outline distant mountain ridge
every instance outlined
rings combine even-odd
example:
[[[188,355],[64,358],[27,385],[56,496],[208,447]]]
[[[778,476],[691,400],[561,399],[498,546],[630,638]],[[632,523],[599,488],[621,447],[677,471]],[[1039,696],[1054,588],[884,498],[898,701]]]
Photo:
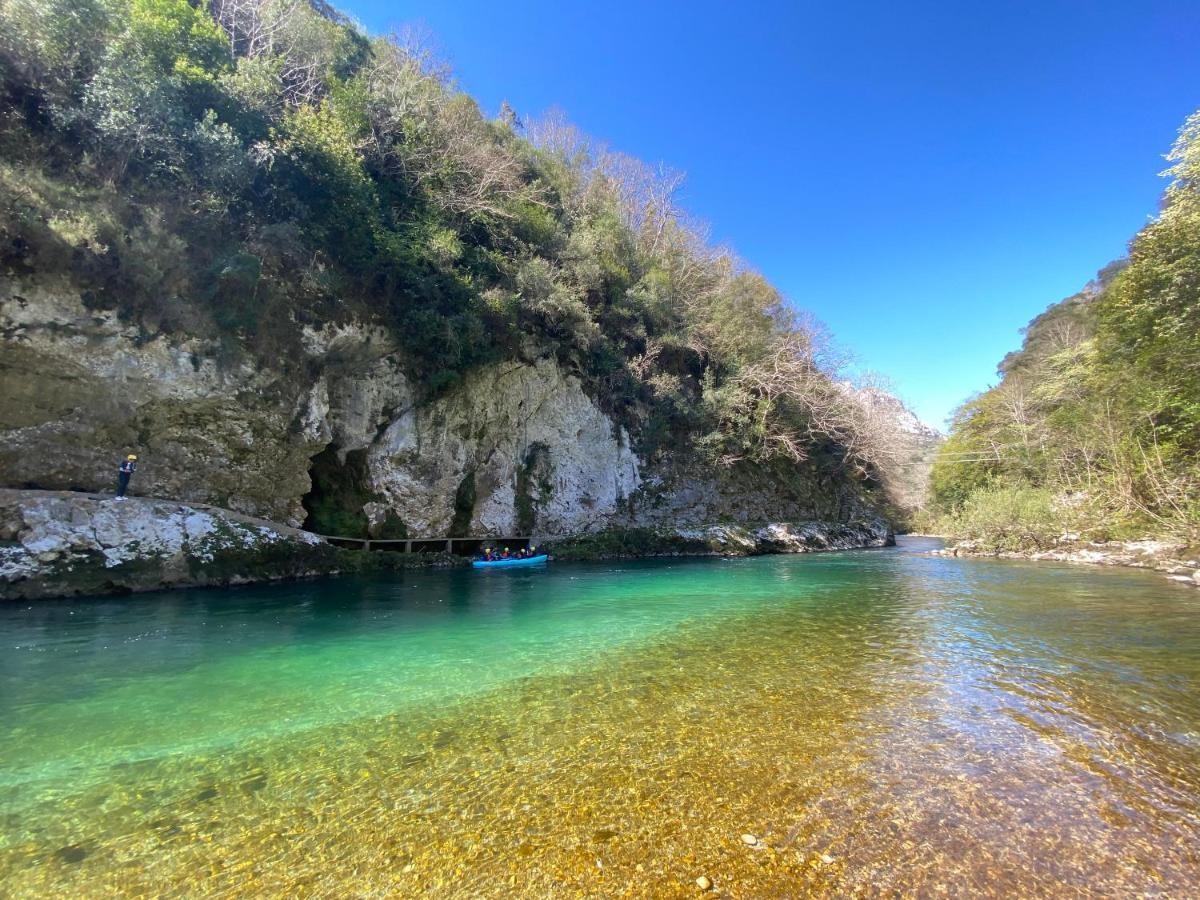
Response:
[[[927,505],[931,469],[938,450],[946,438],[941,432],[924,422],[895,394],[874,385],[858,387],[849,382],[842,382],[841,386],[866,411],[866,421],[880,433],[879,442],[889,448],[890,464],[885,467],[884,484],[890,498],[897,508],[897,518],[902,525]]]

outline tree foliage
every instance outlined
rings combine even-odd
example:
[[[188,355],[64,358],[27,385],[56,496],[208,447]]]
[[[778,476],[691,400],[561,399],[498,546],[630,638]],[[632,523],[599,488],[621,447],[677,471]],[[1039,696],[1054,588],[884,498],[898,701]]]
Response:
[[[96,305],[110,305],[147,327],[232,334],[282,366],[295,357],[301,327],[345,317],[378,321],[397,334],[414,375],[431,390],[454,383],[466,369],[532,345],[551,349],[651,453],[686,439],[720,461],[803,460],[816,453],[839,458],[867,478],[885,459],[879,432],[837,384],[839,366],[822,331],[795,314],[777,290],[707,235],[676,203],[683,174],[615,152],[578,131],[559,114],[524,121],[507,103],[496,119],[487,117],[420,42],[407,35],[372,37],[322,2],[306,0],[0,0],[0,75],[4,97],[0,142],[10,166],[4,186],[29,179],[47,189],[6,195],[1,223],[9,268],[66,267]],[[72,226],[52,228],[54,196],[75,191]]]
[[[980,522],[980,503],[999,503],[1004,490],[1051,489],[1072,528],[1097,536],[1146,532],[1179,534],[1189,539],[1200,539],[1200,116],[1189,118],[1168,158],[1172,164],[1160,216],[1132,240],[1128,257],[1109,266],[1083,292],[1051,307],[1028,326],[1023,347],[1001,363],[999,384],[965,404],[958,412],[932,475],[933,496],[949,531],[964,530],[968,510]]]

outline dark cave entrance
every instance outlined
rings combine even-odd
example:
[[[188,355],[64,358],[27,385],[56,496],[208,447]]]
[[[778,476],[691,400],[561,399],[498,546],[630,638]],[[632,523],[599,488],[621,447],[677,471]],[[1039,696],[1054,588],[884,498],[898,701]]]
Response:
[[[339,446],[331,444],[311,459],[309,471],[312,487],[301,501],[307,513],[303,527],[318,534],[368,538],[368,520],[362,506],[374,498],[369,486],[365,449],[346,451],[343,460],[339,458]]]
[[[340,446],[332,443],[311,459],[309,470],[311,489],[301,500],[307,514],[303,524],[304,529],[320,534],[345,537],[387,539],[405,539],[409,536],[406,524],[394,511],[388,510],[385,519],[372,529],[363,508],[366,503],[386,499],[371,489],[366,448],[346,451],[340,460]]]

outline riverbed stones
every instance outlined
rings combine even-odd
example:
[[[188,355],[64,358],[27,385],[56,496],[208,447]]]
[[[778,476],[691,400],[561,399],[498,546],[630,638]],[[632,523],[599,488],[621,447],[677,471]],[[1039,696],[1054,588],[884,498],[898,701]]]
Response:
[[[748,846],[754,847],[758,845],[758,838],[752,834],[746,833],[741,836],[741,841]]]
[[[708,891],[712,889],[714,883],[707,876],[703,876],[698,877],[695,882],[698,888],[702,891]]]

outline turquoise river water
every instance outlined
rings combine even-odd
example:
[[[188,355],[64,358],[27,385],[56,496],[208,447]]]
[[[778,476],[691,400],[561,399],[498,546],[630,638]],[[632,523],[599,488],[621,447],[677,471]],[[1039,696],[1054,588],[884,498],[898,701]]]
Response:
[[[703,875],[715,894],[747,898],[825,894],[1187,895],[1200,886],[1200,592],[1144,572],[927,556],[932,541],[904,538],[896,549],[815,555],[551,565],[543,571],[443,571],[117,598],[0,605],[0,896],[696,896]]]

